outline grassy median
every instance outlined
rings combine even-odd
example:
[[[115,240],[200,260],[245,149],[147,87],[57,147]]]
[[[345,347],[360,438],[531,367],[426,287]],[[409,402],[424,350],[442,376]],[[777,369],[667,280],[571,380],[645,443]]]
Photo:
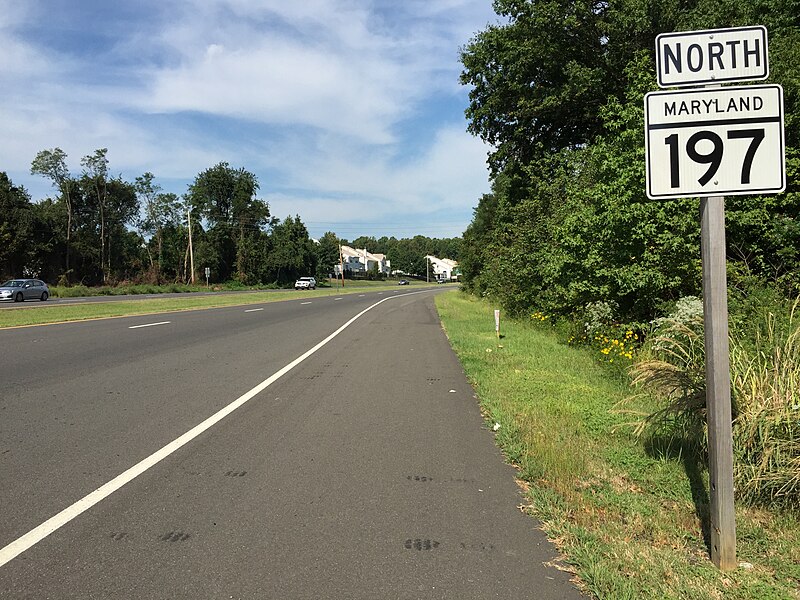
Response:
[[[418,288],[429,284],[415,282],[413,286],[398,286],[396,282],[355,282],[347,281],[345,287],[326,287],[303,291],[278,291],[198,295],[186,294],[179,297],[138,299],[129,301],[115,300],[57,305],[41,305],[41,303],[28,302],[16,305],[13,309],[0,310],[0,328],[27,326],[63,322],[182,311],[265,303],[303,298],[309,298],[387,290],[405,291],[412,287]]]
[[[800,519],[796,513],[737,507],[738,569],[722,573],[712,565],[708,551],[708,485],[706,472],[689,458],[665,458],[634,435],[619,404],[633,394],[625,378],[598,363],[591,352],[565,344],[552,329],[532,321],[501,321],[502,339],[496,337],[492,305],[470,296],[456,292],[437,296],[436,302],[447,335],[476,391],[488,423],[497,429],[496,440],[510,462],[517,467],[526,498],[524,509],[539,520],[581,582],[584,589],[603,599],[680,598],[760,599],[800,598]],[[645,411],[650,407],[644,398],[637,408]]]

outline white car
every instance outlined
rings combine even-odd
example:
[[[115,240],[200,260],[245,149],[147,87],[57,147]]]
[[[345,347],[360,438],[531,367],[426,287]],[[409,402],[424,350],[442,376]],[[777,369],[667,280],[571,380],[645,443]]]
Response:
[[[295,290],[308,289],[312,290],[316,288],[316,279],[313,277],[300,277],[295,283]]]

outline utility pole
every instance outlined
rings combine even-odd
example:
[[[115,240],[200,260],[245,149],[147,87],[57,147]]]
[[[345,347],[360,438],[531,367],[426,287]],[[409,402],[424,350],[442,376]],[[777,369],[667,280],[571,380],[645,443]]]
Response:
[[[195,273],[193,257],[192,237],[191,216],[191,208],[187,208],[187,216],[189,235],[189,249],[190,259],[191,279],[191,283],[194,284],[195,282]]]

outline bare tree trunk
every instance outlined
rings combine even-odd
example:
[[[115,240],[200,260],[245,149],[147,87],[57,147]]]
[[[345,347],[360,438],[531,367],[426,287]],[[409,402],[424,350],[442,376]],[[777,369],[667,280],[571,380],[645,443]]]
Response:
[[[161,282],[161,266],[163,263],[163,237],[162,232],[159,226],[156,231],[157,246],[158,252],[158,262],[156,274],[157,282],[159,285]]]
[[[68,204],[67,215],[67,224],[66,247],[65,274],[67,284],[69,284],[70,274],[70,248],[71,230],[72,214],[71,210]]]
[[[244,229],[243,225],[240,225],[240,231],[239,244],[237,250],[237,267],[239,280],[243,283],[246,278],[245,269],[245,258],[244,254],[245,250],[244,245]]]
[[[70,194],[70,189],[69,178],[63,180],[62,185],[62,191],[67,211],[67,222],[65,262],[65,276],[66,282],[69,286],[71,268],[70,267],[71,239],[71,231],[72,225],[73,209]]]
[[[106,284],[108,279],[106,268],[106,246],[105,223],[104,196],[101,192],[99,181],[95,185],[98,201],[98,206],[100,221],[100,231],[101,253],[100,251],[101,272],[103,283]]]
[[[105,252],[106,248],[105,237],[105,227],[104,210],[101,203],[100,210],[100,230],[101,252],[101,268],[103,283],[107,283],[107,275],[105,267]]]
[[[187,268],[189,257],[189,247],[187,243],[186,251],[185,252],[183,270],[183,276],[182,278],[185,284],[188,284],[187,272]]]

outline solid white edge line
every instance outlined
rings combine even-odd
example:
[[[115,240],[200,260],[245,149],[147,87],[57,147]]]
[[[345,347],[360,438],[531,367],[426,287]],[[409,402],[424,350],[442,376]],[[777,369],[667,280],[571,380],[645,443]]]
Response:
[[[170,324],[170,321],[163,321],[165,322],[160,322],[131,326],[127,327],[130,329],[135,329],[149,327]]]
[[[4,547],[0,551],[0,568],[4,565],[39,542],[149,469],[207,430],[244,404],[319,350],[367,312],[386,301],[399,296],[392,296],[381,300],[363,310],[346,322],[331,334],[313,347],[262,382],[201,423],[97,489],[55,515],[40,525]],[[405,294],[414,295],[422,291]]]

